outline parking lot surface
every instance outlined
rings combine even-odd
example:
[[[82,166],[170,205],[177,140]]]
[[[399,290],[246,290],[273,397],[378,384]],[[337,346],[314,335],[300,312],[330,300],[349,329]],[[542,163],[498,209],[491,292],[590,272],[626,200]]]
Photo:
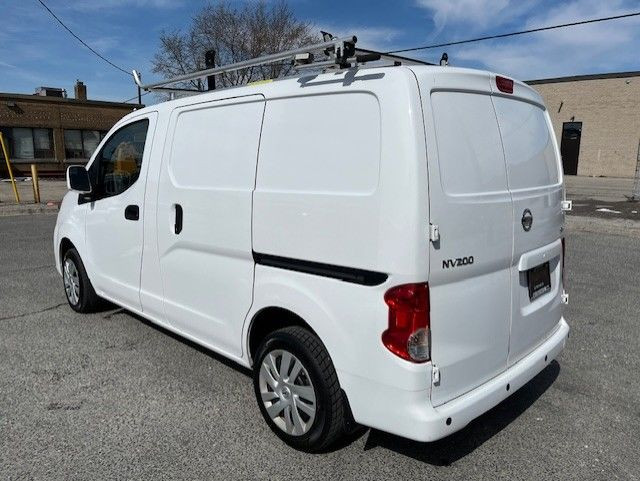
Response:
[[[640,479],[640,275],[640,236],[567,231],[567,262],[570,303],[565,315],[573,329],[564,354],[524,387],[457,434],[432,444],[417,443],[370,429],[348,444],[331,452],[317,455],[302,454],[285,446],[270,431],[258,413],[248,372],[127,312],[115,309],[92,315],[75,314],[67,305],[53,262],[52,243],[53,215],[0,217],[0,479],[393,479],[626,480]]]

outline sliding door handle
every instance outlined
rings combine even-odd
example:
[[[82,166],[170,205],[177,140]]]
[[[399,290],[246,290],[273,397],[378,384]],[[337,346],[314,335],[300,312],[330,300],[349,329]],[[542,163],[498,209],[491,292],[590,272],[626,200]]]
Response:
[[[183,226],[183,211],[182,207],[178,204],[176,204],[175,207],[175,216],[174,233],[179,235],[182,230]]]
[[[137,205],[128,205],[125,209],[124,215],[126,220],[131,220],[135,221],[139,220],[139,206]]]

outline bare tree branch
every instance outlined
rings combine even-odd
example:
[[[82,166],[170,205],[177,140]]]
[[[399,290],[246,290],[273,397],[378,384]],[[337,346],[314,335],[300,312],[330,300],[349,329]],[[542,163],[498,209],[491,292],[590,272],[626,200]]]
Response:
[[[215,50],[215,67],[310,44],[318,41],[318,37],[312,34],[311,25],[307,22],[297,20],[286,0],[273,3],[262,0],[255,2],[247,2],[238,7],[226,0],[222,0],[205,6],[195,15],[187,32],[162,32],[160,36],[160,46],[152,61],[153,73],[159,73],[167,78],[204,69],[204,55],[207,50]],[[218,76],[217,84],[225,87],[243,84],[254,81],[280,77],[289,73],[291,69],[289,65],[281,62],[271,65],[248,68],[233,72],[228,72]],[[204,82],[199,79],[181,83],[180,87],[200,90],[204,89]]]

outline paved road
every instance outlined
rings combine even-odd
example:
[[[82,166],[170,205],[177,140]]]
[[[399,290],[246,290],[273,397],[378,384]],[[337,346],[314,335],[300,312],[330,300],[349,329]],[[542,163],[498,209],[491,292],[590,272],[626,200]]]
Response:
[[[567,199],[573,200],[573,209],[570,214],[581,216],[611,219],[628,219],[640,221],[640,202],[631,202],[627,199],[633,194],[634,179],[588,177],[566,176],[565,181]]]
[[[570,215],[575,215],[579,216],[605,218],[610,219],[627,219],[636,221],[640,221],[640,202],[632,202],[627,200],[614,202],[605,202],[594,199],[582,199],[573,201],[572,211],[570,211]]]
[[[54,215],[0,217],[0,479],[398,479],[478,479],[541,480],[640,479],[638,460],[640,424],[640,289],[639,285],[640,239],[592,232],[568,233],[568,266],[571,300],[567,315],[573,330],[566,350],[559,359],[513,396],[450,438],[431,444],[416,443],[371,430],[341,449],[322,455],[299,454],[281,444],[263,423],[256,406],[247,372],[126,312],[114,311],[88,316],[76,315],[66,306],[61,284],[53,268],[51,238]]]

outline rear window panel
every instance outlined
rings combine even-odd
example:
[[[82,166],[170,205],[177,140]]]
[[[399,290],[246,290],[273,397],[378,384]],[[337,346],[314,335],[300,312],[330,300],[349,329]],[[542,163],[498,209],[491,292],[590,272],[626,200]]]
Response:
[[[431,95],[435,124],[441,182],[444,192],[451,195],[483,194],[508,191],[505,165],[500,136],[490,95],[452,91],[436,91]]]
[[[559,182],[559,171],[555,148],[544,110],[540,106],[521,100],[497,96],[493,98],[503,143],[508,172],[509,186],[511,190],[523,189],[554,185]]]

